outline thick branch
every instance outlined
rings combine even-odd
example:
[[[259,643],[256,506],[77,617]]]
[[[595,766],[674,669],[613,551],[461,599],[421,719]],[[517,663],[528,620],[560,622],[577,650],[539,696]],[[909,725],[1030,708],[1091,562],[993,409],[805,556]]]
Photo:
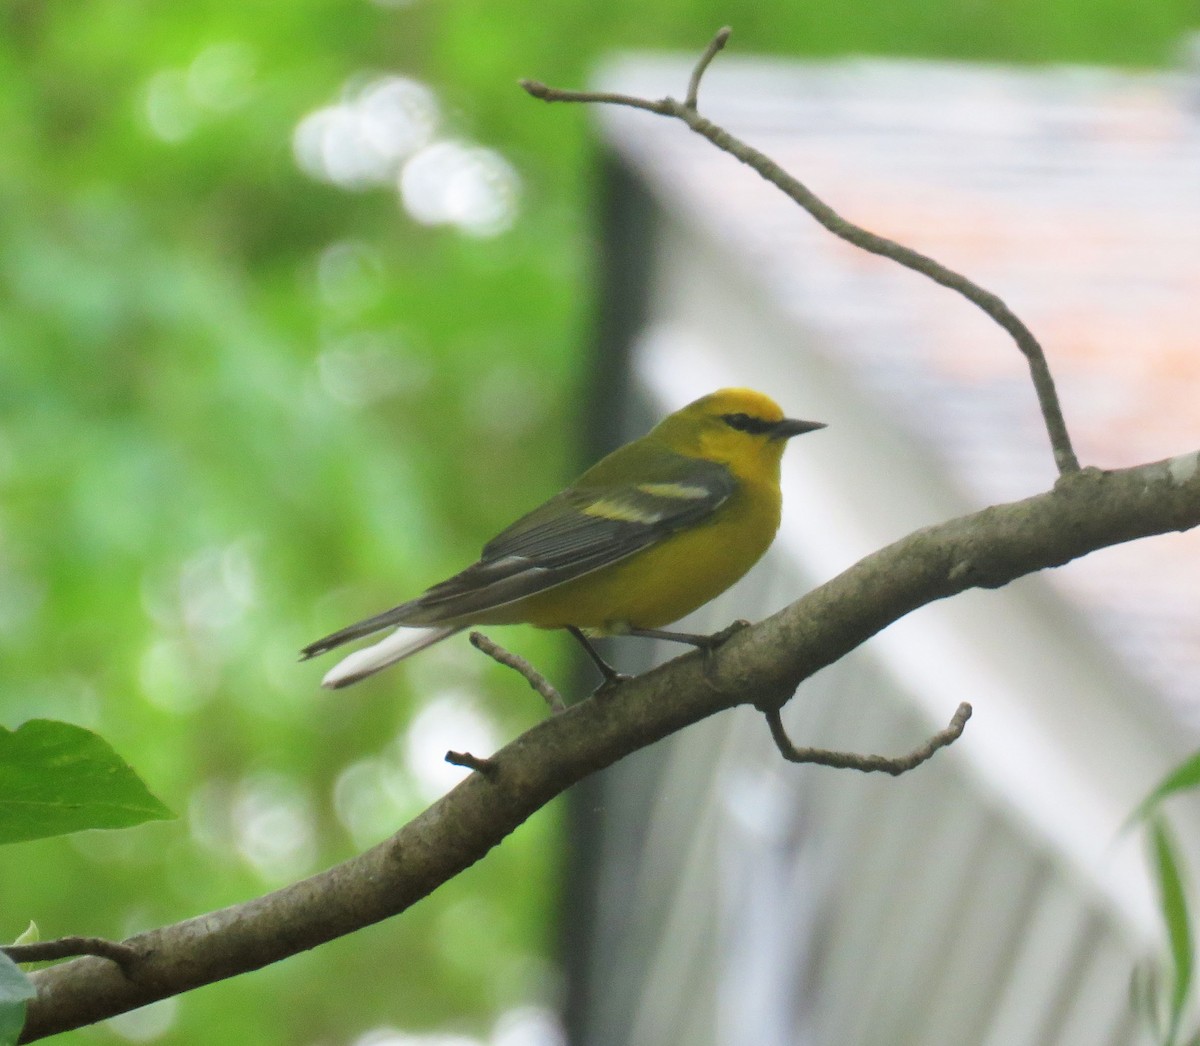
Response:
[[[926,528],[876,552],[767,620],[737,633],[712,654],[692,653],[545,720],[490,757],[495,775],[473,774],[386,842],[341,865],[264,897],[137,936],[124,943],[142,955],[132,977],[102,958],[77,959],[31,975],[40,993],[29,1005],[25,1042],[112,1016],[174,994],[266,965],[399,913],[479,859],[540,807],[583,777],[683,727],[738,704],[782,706],[799,683],[916,608],[971,588],[990,588],[1120,542],[1200,526],[1200,455],[1199,451],[1167,461],[1108,473],[1087,469],[1063,478],[1054,491]]]
[[[532,80],[521,81],[521,86],[532,96],[548,102],[608,104],[630,107],[681,120],[693,131],[742,162],[787,195],[831,233],[861,249],[888,258],[956,292],[980,308],[1013,338],[1028,365],[1058,470],[1063,475],[1080,469],[1063,416],[1055,386],[1041,345],[1029,329],[998,296],[920,252],[873,233],[845,219],[769,157],[699,114],[695,102],[700,80],[709,63],[729,37],[729,29],[721,29],[693,72],[685,103],[669,97],[654,101],[616,93],[561,90]]]

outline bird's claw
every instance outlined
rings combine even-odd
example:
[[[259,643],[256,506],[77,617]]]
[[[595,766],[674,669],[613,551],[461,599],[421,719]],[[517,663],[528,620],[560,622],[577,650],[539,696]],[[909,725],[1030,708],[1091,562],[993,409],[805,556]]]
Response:
[[[715,682],[715,663],[713,659],[715,652],[735,635],[750,626],[750,622],[744,619],[736,619],[718,632],[706,637],[707,641],[701,648],[703,652],[703,674],[706,681],[712,686]]]
[[[632,675],[615,671],[606,676],[602,683],[593,691],[591,696],[599,699],[603,699],[611,695],[614,690],[622,684],[636,678]]]
[[[735,619],[729,625],[717,632],[705,637],[701,649],[710,654],[718,649],[735,635],[749,627],[751,623],[744,619]]]

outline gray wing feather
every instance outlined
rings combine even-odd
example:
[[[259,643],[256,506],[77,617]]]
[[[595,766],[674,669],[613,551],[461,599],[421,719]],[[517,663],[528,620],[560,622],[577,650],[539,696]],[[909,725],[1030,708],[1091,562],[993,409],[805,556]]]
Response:
[[[423,624],[434,624],[492,609],[609,566],[710,515],[733,494],[735,482],[725,465],[680,458],[681,466],[663,470],[664,478],[643,485],[670,484],[678,472],[686,473],[689,497],[673,497],[636,488],[622,492],[618,504],[628,509],[631,519],[589,514],[583,510],[599,501],[614,501],[612,495],[585,487],[567,490],[513,524],[485,546],[479,562],[430,589],[416,601]]]
[[[484,547],[479,561],[458,574],[430,588],[420,597],[350,626],[313,643],[302,652],[308,658],[344,643],[394,625],[464,624],[470,617],[553,587],[619,561],[708,516],[734,493],[736,483],[726,466],[663,451],[655,455],[648,470],[641,461],[644,484],[614,493],[604,486],[579,485],[559,494],[508,527]],[[586,510],[600,501],[619,508],[625,518],[591,514]],[[687,495],[671,495],[662,488],[684,483]]]

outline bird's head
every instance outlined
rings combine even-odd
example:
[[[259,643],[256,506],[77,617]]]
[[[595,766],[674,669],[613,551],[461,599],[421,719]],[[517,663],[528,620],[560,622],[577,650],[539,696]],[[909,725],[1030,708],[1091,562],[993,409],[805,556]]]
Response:
[[[778,464],[787,440],[794,436],[824,428],[826,424],[785,418],[781,409],[770,397],[750,389],[733,388],[719,390],[693,402],[663,420],[652,433],[676,452],[729,464],[738,471],[738,465]]]

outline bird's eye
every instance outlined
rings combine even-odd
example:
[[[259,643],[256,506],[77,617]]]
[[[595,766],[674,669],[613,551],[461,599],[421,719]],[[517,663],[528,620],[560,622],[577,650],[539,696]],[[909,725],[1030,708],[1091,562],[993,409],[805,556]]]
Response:
[[[721,419],[732,428],[738,431],[753,433],[763,433],[768,431],[773,427],[771,423],[744,413],[722,414]]]

